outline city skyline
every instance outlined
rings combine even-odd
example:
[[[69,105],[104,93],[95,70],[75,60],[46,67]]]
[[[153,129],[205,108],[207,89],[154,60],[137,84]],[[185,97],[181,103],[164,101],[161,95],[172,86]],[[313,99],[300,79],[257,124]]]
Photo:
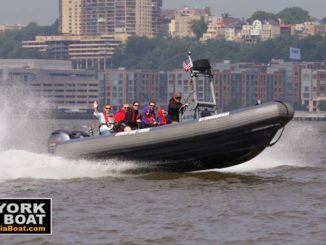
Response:
[[[322,0],[288,0],[285,4],[283,0],[240,0],[236,5],[232,2],[225,0],[201,0],[199,6],[198,1],[192,0],[181,0],[177,1],[169,0],[163,0],[163,9],[181,8],[186,6],[190,8],[199,7],[201,8],[206,6],[211,7],[213,15],[219,15],[226,12],[236,17],[250,17],[255,11],[260,10],[268,12],[276,13],[287,7],[296,6],[303,8],[309,12],[310,16],[318,18],[322,18],[326,17],[324,10],[326,7],[326,1]],[[26,1],[18,0],[2,0],[2,6],[0,9],[0,24],[20,24],[25,25],[31,22],[36,22],[41,25],[48,25],[53,23],[58,17],[59,13],[58,0],[30,0]]]

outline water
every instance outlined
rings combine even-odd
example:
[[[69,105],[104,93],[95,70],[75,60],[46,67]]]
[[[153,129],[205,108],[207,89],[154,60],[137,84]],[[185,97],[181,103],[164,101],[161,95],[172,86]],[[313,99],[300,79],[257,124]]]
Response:
[[[251,161],[228,169],[193,173],[154,173],[139,175],[127,175],[122,172],[131,168],[136,168],[132,161],[120,162],[113,160],[98,162],[83,160],[70,160],[47,155],[46,150],[47,137],[53,129],[88,125],[91,121],[75,120],[51,120],[39,118],[29,119],[26,111],[19,113],[19,120],[11,116],[10,106],[5,106],[0,111],[0,198],[53,197],[53,235],[45,236],[0,236],[1,244],[195,244],[326,244],[326,140],[326,122],[291,122],[286,129],[280,142]]]

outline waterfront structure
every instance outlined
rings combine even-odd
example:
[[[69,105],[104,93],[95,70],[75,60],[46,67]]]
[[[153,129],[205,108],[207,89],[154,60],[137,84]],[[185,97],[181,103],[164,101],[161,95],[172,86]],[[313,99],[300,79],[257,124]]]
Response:
[[[107,69],[105,73],[88,70],[72,70],[72,61],[44,60],[0,60],[0,86],[24,85],[35,97],[47,99],[51,108],[62,109],[91,109],[93,100],[99,100],[100,104],[111,103],[115,112],[125,103],[131,103],[135,100],[139,100],[144,105],[153,98],[159,105],[166,107],[169,99],[177,92],[182,92],[184,101],[190,95],[194,85],[188,74],[181,69],[166,71],[139,69],[128,70],[124,68],[112,69]],[[224,111],[252,105],[259,99],[263,102],[275,100],[282,100],[290,103],[298,108],[302,105],[310,112],[318,111],[319,102],[326,100],[326,62],[285,62],[281,60],[274,60],[269,64],[235,63],[227,62],[212,64],[212,73],[214,78],[216,102],[220,111]],[[199,78],[197,82],[198,100],[202,101],[210,99],[208,78]]]
[[[326,63],[314,62],[309,62],[301,64],[301,104],[310,112],[314,112],[319,111],[318,105],[322,101],[326,101]]]
[[[113,108],[116,112],[124,103],[131,103],[135,100],[140,101],[142,105],[146,105],[151,99],[155,100],[158,104],[162,105],[166,105],[166,95],[167,87],[166,76],[164,73],[157,70],[143,70],[137,69],[127,70],[124,68],[120,68],[116,69],[108,69],[105,73],[105,93],[106,103],[110,103]]]
[[[50,109],[78,110],[82,109],[84,110],[91,109],[94,100],[99,100],[99,86],[100,82],[94,71],[78,70],[72,69],[71,62],[67,61],[41,60],[0,60],[0,86],[10,87],[11,86],[23,86],[25,91],[31,93],[32,96],[46,102]]]
[[[300,89],[301,79],[301,63],[297,62],[285,62],[282,60],[272,60],[268,67],[267,66],[267,71],[271,72],[280,70],[284,70],[286,75],[284,83],[285,95],[284,101],[289,102],[295,105],[300,105],[301,103],[301,92],[300,94],[301,88]]]
[[[284,70],[267,71],[265,65],[247,64],[243,63],[235,64],[229,64],[231,63],[223,64],[224,63],[216,65],[213,71],[215,87],[215,94],[217,103],[220,110],[228,110],[247,106],[254,105],[258,99],[264,102],[275,100],[284,100],[286,96],[284,87],[286,74]]]
[[[237,63],[233,64],[229,61],[221,63],[212,64],[212,73],[214,77],[215,91],[215,96],[219,109],[222,111],[253,105],[259,100],[266,102],[274,100],[280,100],[288,102],[297,107],[303,103],[304,94],[302,93],[305,89],[301,84],[304,65],[313,69],[322,69],[324,66],[320,63],[308,63],[286,62],[279,60],[274,60],[269,64]],[[139,100],[145,103],[149,98],[157,99],[160,104],[166,105],[169,99],[177,92],[182,92],[184,100],[191,94],[193,84],[189,78],[189,74],[180,69],[164,72],[144,70],[128,70],[122,68],[110,70],[106,73],[105,84],[105,98],[108,103],[112,103],[117,107],[126,102],[130,103],[134,100]],[[312,77],[316,77],[315,86],[316,102],[314,102],[316,107],[319,101],[324,100],[325,90],[324,73],[321,70]],[[209,86],[206,78],[199,78],[197,84],[198,100],[205,100],[209,98]]]
[[[285,100],[291,97],[286,94],[286,70],[284,69],[267,70],[266,65],[262,65],[247,63],[232,64],[228,61],[222,63],[213,64],[212,73],[214,78],[215,96],[218,107],[221,111],[239,108],[247,106],[254,105],[258,99],[264,102],[275,100]],[[167,94],[168,98],[172,97],[174,93],[178,91],[183,93],[183,99],[186,99],[192,90],[192,84],[188,74],[180,69],[179,69],[168,72],[168,90]],[[202,78],[197,82],[198,100],[205,101],[210,98],[208,79]]]
[[[182,94],[182,99],[185,100],[190,96],[194,85],[191,79],[189,79],[189,74],[183,71],[185,70],[181,69],[174,69],[176,70],[169,71],[167,72],[168,84],[166,98],[167,102],[170,98],[172,98],[176,92],[181,92]],[[210,96],[210,88],[209,79],[204,77],[201,77],[197,79],[197,99],[200,101],[205,101],[209,100]]]

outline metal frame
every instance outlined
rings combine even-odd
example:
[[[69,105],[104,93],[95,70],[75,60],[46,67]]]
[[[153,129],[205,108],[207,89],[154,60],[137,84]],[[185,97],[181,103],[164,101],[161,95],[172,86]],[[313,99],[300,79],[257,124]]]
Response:
[[[215,93],[213,81],[213,76],[210,69],[205,72],[200,71],[191,69],[190,72],[190,79],[191,85],[190,85],[192,90],[189,95],[185,101],[188,105],[188,106],[184,111],[180,111],[180,116],[179,114],[180,121],[198,119],[207,116],[217,114],[217,109]],[[197,81],[199,77],[209,78],[211,97],[211,101],[199,101],[197,93]],[[192,63],[191,57],[191,53],[188,52],[189,61]]]

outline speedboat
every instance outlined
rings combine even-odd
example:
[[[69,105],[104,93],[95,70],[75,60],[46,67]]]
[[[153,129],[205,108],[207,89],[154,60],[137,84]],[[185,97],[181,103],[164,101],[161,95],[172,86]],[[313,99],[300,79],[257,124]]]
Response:
[[[274,101],[260,104],[228,112],[218,113],[216,103],[209,63],[207,60],[199,60],[198,62],[194,61],[191,75],[193,91],[188,98],[189,105],[186,110],[180,113],[180,122],[163,126],[134,130],[126,132],[119,132],[108,135],[99,135],[89,136],[86,132],[76,131],[57,130],[50,135],[49,144],[49,152],[59,156],[70,158],[105,159],[122,159],[133,160],[134,164],[139,164],[139,170],[154,171],[193,171],[228,167],[243,163],[255,157],[267,147],[274,145],[280,139],[285,126],[294,117],[294,109],[290,104],[280,101]],[[196,79],[201,76],[207,77],[210,81],[211,96],[209,101],[201,101],[197,100]]]

